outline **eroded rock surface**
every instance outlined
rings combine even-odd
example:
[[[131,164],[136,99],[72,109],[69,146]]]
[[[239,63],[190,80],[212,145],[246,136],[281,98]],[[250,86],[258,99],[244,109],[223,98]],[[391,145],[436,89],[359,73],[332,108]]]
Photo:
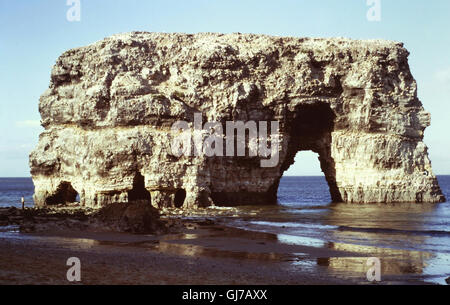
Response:
[[[193,225],[189,222],[183,223],[177,219],[160,219],[159,211],[144,201],[136,201],[129,203],[113,203],[99,209],[91,209],[77,205],[55,206],[20,210],[13,207],[9,208],[0,208],[0,231],[5,230],[18,230],[23,233],[36,233],[66,231],[115,232],[142,233],[160,234],[179,229],[181,225]]]
[[[417,97],[417,86],[408,66],[408,52],[401,43],[373,40],[287,38],[245,34],[195,34],[128,33],[114,36],[88,46],[67,51],[58,60],[52,71],[50,87],[41,97],[39,107],[45,131],[41,134],[38,146],[30,156],[31,173],[35,184],[35,203],[39,206],[74,201],[78,194],[83,205],[92,207],[137,200],[150,200],[155,207],[181,206],[187,208],[210,205],[275,204],[280,178],[293,162],[297,151],[310,150],[317,152],[334,201],[355,202],[440,202],[445,200],[434,176],[423,139],[424,131],[430,123],[430,117]],[[275,167],[261,168],[260,157],[239,157],[173,156],[170,143],[175,136],[170,128],[177,119],[192,122],[196,112],[202,113],[204,121],[280,121],[280,162]]]

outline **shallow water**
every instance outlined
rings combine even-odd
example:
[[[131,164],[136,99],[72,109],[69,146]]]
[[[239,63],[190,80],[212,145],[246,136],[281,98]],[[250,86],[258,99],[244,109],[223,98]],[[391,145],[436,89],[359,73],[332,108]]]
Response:
[[[284,177],[280,183],[279,196],[279,206],[258,208],[254,207],[241,207],[241,212],[247,215],[243,218],[236,218],[230,219],[230,223],[237,227],[245,229],[278,234],[285,240],[295,241],[302,244],[320,247],[328,244],[339,245],[340,249],[358,253],[363,253],[385,257],[396,257],[391,264],[391,271],[397,263],[397,273],[403,270],[407,273],[422,275],[431,281],[444,284],[444,278],[450,276],[450,202],[435,205],[425,204],[332,204],[325,179],[321,177]],[[439,182],[446,198],[450,198],[450,176],[438,176]],[[351,260],[347,259],[337,258],[333,261],[347,260],[344,264],[330,263],[329,266],[347,265],[352,266]],[[406,266],[398,262],[401,256],[410,262]],[[361,259],[355,259],[359,264]],[[366,252],[364,248],[372,250]]]
[[[403,281],[406,274],[412,280],[417,278],[435,283],[445,284],[445,278],[450,276],[450,202],[435,205],[425,204],[332,204],[325,179],[321,177],[284,177],[281,181],[279,191],[279,206],[245,206],[233,211],[234,217],[219,216],[225,225],[252,231],[267,233],[270,239],[276,239],[280,245],[295,245],[331,249],[336,251],[352,253],[351,256],[303,258],[303,253],[290,253],[288,257],[293,258],[290,267],[311,269],[324,268],[332,274],[344,275],[355,274],[363,274],[366,266],[367,257],[381,257],[383,274],[391,277],[400,276]],[[20,207],[20,197],[25,196],[28,206],[32,205],[33,184],[30,178],[0,178],[0,207],[11,206]],[[210,247],[194,245],[196,236],[179,238],[188,242],[186,244],[163,242],[157,245],[151,245],[152,250],[186,255],[186,253],[210,256],[245,257],[249,254],[236,251],[214,250]],[[446,198],[450,198],[450,176],[438,176],[439,182]],[[259,253],[250,255],[250,257],[262,259],[280,259],[285,254]],[[20,238],[19,233],[12,233],[8,233]],[[23,239],[37,237],[30,236]]]
[[[414,250],[436,251],[450,254],[450,202],[435,205],[423,204],[331,204],[329,195],[325,180],[320,177],[284,177],[280,183],[279,196],[279,206],[271,207],[240,207],[240,211],[245,214],[245,218],[231,220],[236,224],[261,231],[313,238],[334,242],[342,242]],[[450,176],[439,176],[439,182],[446,196],[450,197]]]

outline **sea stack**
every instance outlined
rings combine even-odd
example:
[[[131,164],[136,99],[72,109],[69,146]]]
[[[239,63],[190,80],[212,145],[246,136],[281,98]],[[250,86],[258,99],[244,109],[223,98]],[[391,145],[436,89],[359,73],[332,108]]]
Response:
[[[135,32],[113,36],[88,46],[70,50],[61,55],[52,70],[49,89],[41,96],[39,108],[45,130],[40,136],[38,145],[30,156],[31,173],[35,186],[34,204],[41,206],[74,201],[78,194],[81,204],[88,207],[100,207],[111,203],[147,200],[157,208],[177,206],[185,209],[214,205],[275,204],[280,178],[293,162],[297,151],[310,150],[318,153],[320,164],[328,183],[333,201],[359,203],[393,203],[402,202],[437,203],[445,200],[432,169],[423,137],[425,128],[430,125],[430,114],[426,112],[417,96],[417,85],[409,69],[408,52],[401,43],[379,40],[360,41],[341,38],[325,39],[274,37],[265,35],[200,33],[196,35]],[[177,133],[171,128],[176,121],[194,122],[194,114],[201,114],[202,122],[253,121],[279,122],[279,162],[273,167],[261,167],[262,156],[238,156],[174,155],[171,144]]]

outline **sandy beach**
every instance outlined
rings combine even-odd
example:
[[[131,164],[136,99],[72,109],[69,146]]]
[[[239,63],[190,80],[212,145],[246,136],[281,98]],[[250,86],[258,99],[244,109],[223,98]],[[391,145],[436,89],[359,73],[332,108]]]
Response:
[[[362,248],[357,246],[328,244],[321,247],[288,241],[271,234],[252,232],[228,227],[218,223],[190,222],[182,232],[159,235],[137,235],[124,233],[72,232],[60,231],[56,232],[25,234],[16,232],[1,232],[0,237],[0,284],[71,284],[66,278],[67,269],[66,262],[69,257],[79,257],[81,264],[81,284],[223,284],[256,285],[271,284],[276,285],[323,284],[370,284],[366,278],[366,260],[377,251],[383,263],[383,278],[381,284],[424,284],[424,277],[404,276],[409,272],[407,268],[416,268],[420,261],[420,254],[408,253],[383,252],[379,249]]]

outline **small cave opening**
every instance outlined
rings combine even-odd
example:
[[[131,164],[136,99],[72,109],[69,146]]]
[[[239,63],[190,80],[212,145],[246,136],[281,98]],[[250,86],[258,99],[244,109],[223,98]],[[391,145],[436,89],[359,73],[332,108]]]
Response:
[[[183,189],[178,189],[175,194],[174,202],[174,206],[177,208],[181,208],[183,206],[186,196],[186,191]]]
[[[55,193],[47,198],[46,200],[46,204],[49,205],[54,205],[71,203],[80,202],[80,197],[78,193],[72,186],[70,182],[65,182],[65,181],[60,183]]]
[[[149,201],[150,203],[151,197],[150,193],[145,187],[145,179],[143,175],[139,172],[135,175],[133,182],[133,186],[132,190],[128,191],[128,199],[130,202],[133,201],[142,201],[140,200]]]

